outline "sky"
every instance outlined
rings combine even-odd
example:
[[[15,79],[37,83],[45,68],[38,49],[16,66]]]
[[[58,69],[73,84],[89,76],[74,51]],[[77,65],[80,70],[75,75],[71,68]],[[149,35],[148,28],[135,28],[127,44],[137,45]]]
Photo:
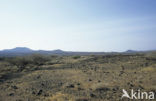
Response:
[[[5,49],[10,49],[16,47],[26,47],[37,50],[40,49],[46,50],[50,50],[59,49],[67,51],[95,51],[99,52],[124,51],[131,49],[132,50],[156,50],[156,0],[0,0],[0,50]]]

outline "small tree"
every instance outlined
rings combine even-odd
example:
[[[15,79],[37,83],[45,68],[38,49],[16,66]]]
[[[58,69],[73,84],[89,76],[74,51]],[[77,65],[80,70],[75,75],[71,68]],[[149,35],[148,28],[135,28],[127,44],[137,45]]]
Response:
[[[35,54],[31,56],[33,63],[33,64],[37,65],[41,65],[46,64],[44,63],[50,60],[49,57],[38,54]]]
[[[8,62],[13,65],[18,66],[16,67],[20,70],[18,71],[23,71],[21,70],[25,69],[26,65],[33,63],[32,62],[32,61],[25,57],[13,57],[15,58],[11,58],[7,59]]]
[[[71,58],[76,59],[78,59],[82,57],[80,56],[74,56]]]

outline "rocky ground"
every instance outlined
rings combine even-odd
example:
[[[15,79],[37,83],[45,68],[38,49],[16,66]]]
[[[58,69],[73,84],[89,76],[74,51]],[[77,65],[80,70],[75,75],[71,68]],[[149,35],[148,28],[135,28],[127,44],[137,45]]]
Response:
[[[0,61],[0,101],[130,101],[126,98],[121,99],[122,93],[122,89],[129,91],[132,89],[136,90],[140,89],[142,91],[152,91],[156,93],[156,56],[149,54],[118,54],[116,55],[100,55],[94,56],[96,55],[88,56],[49,56],[47,61],[41,64],[26,63],[25,60],[23,67],[15,63],[10,62],[6,59],[1,58]]]

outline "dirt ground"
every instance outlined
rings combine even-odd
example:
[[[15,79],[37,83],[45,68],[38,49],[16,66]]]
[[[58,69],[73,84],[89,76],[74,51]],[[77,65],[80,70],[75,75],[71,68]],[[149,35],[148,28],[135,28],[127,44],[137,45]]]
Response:
[[[17,65],[12,64],[4,59],[0,59],[0,101],[130,101],[126,98],[121,99],[122,93],[122,89],[129,91],[132,89],[136,90],[140,89],[142,91],[152,91],[156,93],[156,54],[154,53],[152,54],[132,54],[124,55],[126,54],[108,55],[101,55],[79,56],[51,56],[49,60],[42,64],[38,65],[30,64],[24,65],[25,67],[20,72]]]

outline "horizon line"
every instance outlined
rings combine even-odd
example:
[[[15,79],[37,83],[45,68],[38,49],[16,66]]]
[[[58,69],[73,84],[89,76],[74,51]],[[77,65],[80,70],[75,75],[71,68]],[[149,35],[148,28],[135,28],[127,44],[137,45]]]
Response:
[[[65,50],[59,49],[48,49],[50,50],[42,49],[34,49],[27,47],[15,47],[13,48],[5,49],[1,49],[0,51],[11,50],[11,49],[20,48],[25,48],[29,49],[33,51],[54,51],[58,50],[66,52],[100,52],[98,53],[103,52],[121,52],[134,51],[138,52],[151,51],[156,51],[156,49],[146,50],[138,50],[132,49],[128,49],[124,51],[74,51],[76,50],[72,51]]]

